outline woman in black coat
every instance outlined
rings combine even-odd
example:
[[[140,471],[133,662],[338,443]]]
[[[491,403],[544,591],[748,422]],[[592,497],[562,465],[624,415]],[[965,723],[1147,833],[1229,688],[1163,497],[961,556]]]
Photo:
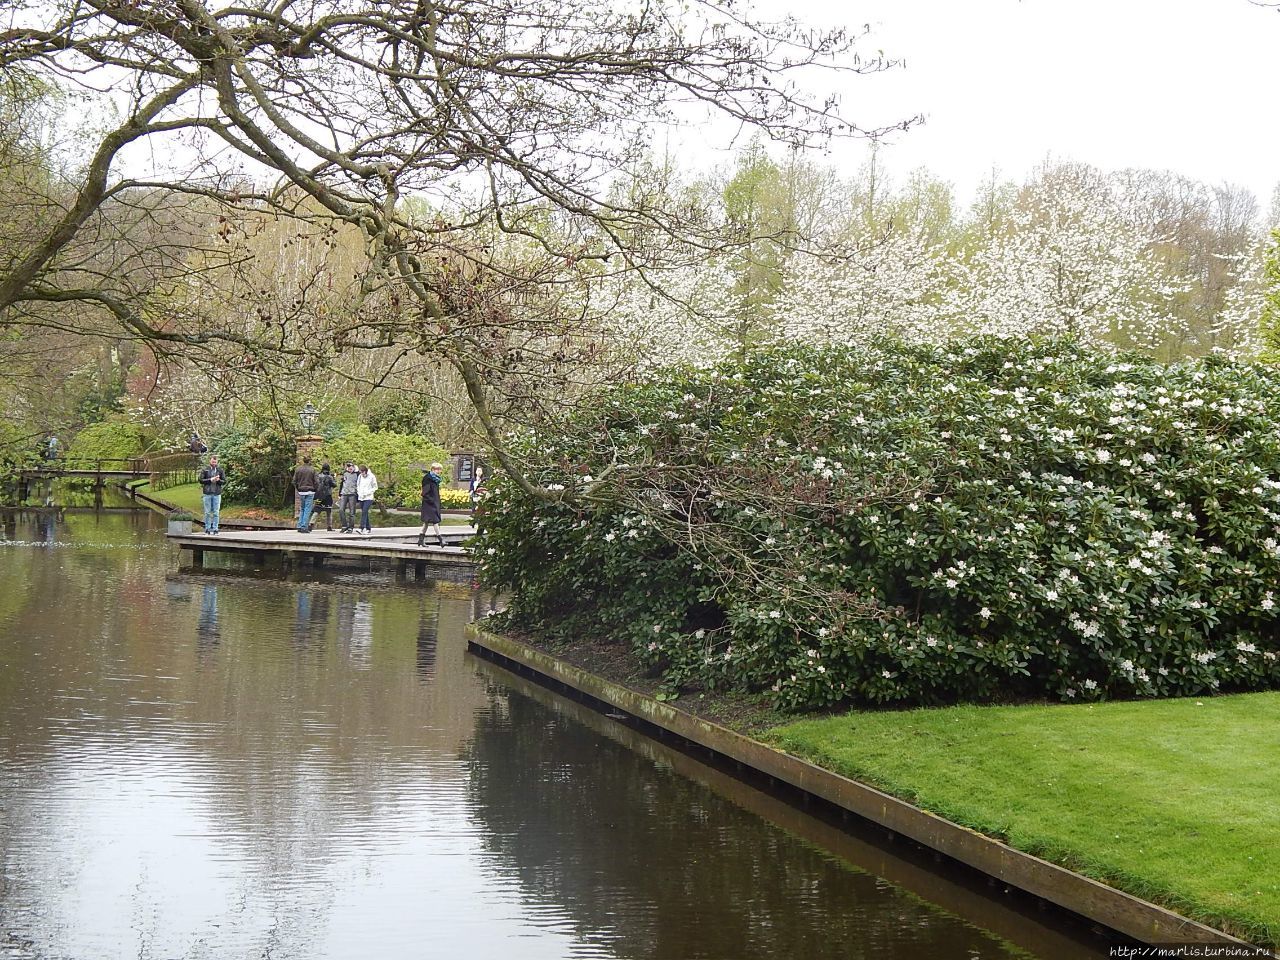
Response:
[[[429,527],[434,527],[434,533],[441,547],[445,545],[439,526],[441,518],[440,485],[443,473],[443,465],[437,462],[431,464],[430,469],[424,473],[422,480],[422,500],[420,514],[423,526],[418,539],[418,546],[425,546],[425,540]]]

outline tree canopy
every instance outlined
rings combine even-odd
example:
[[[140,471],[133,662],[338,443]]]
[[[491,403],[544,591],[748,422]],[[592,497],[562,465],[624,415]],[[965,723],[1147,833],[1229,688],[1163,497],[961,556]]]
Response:
[[[616,188],[646,151],[656,125],[698,118],[705,109],[788,144],[863,133],[828,101],[804,95],[799,79],[817,67],[858,72],[883,69],[882,57],[859,58],[849,34],[752,21],[733,0],[632,5],[581,0],[328,0],[217,6],[195,0],[94,0],[19,6],[0,38],[0,65],[55,88],[85,93],[94,118],[84,162],[65,166],[47,191],[38,191],[34,232],[0,246],[0,323],[143,339],[159,351],[203,351],[232,369],[320,369],[338,353],[379,351],[387,368],[406,355],[429,355],[455,367],[494,442],[505,402],[516,408],[530,399],[521,377],[549,375],[596,350],[584,332],[581,302],[565,295],[574,271],[589,263],[600,273],[657,270],[669,255],[724,242],[707,224],[660,193]],[[339,282],[348,292],[343,310],[279,309],[260,303],[233,313],[208,310],[209,291],[227,287],[247,263],[238,240],[260,229],[264,218],[304,221],[310,229],[358,235],[361,258]]]

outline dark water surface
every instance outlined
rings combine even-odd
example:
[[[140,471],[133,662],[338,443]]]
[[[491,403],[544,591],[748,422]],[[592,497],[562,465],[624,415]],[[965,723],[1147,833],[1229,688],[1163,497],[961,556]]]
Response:
[[[632,958],[952,958],[1092,956],[1092,948],[999,904],[999,893],[966,887],[812,817],[466,653],[462,628],[484,602],[465,582],[396,585],[381,574],[334,573],[306,582],[183,574],[150,514],[4,513],[0,541],[0,956],[8,958]]]

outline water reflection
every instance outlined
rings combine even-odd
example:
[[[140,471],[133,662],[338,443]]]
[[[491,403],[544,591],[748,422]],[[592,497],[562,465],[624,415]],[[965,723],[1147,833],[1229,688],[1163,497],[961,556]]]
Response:
[[[1004,943],[812,847],[801,845],[760,818],[745,813],[727,799],[524,695],[497,695],[478,720],[468,784],[473,809],[488,828],[480,834],[493,855],[494,875],[516,875],[530,901],[548,907],[569,906],[576,936],[618,956],[638,958],[995,957],[1009,955]]]
[[[0,933],[0,955],[8,957],[480,957],[999,957],[1017,952],[1009,944],[799,839],[654,756],[496,680],[466,654],[462,628],[483,601],[465,584],[441,582],[425,590],[355,573],[325,574],[303,584],[216,575],[175,576],[176,557],[143,517],[68,517],[65,551],[8,546],[0,572]],[[34,540],[35,518],[18,520],[18,541]]]
[[[204,585],[200,590],[201,598],[200,609],[197,625],[197,649],[202,658],[209,655],[220,643],[220,631],[218,621],[218,606],[217,587],[213,585]]]
[[[419,620],[416,644],[415,668],[419,679],[424,682],[429,682],[435,677],[436,652],[439,624],[439,607],[424,607]]]

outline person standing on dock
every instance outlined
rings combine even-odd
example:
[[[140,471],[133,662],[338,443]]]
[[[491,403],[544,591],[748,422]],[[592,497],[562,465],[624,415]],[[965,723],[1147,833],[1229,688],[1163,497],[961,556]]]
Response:
[[[330,463],[324,462],[317,477],[317,486],[315,500],[315,513],[324,512],[326,516],[326,531],[332,531],[333,492],[337,481],[331,471]],[[314,526],[314,514],[311,525]]]
[[[445,544],[440,528],[441,516],[440,486],[443,473],[443,465],[435,461],[423,475],[422,488],[421,518],[423,526],[418,539],[418,546],[425,546],[425,539],[429,527],[433,527],[435,536],[442,548]]]
[[[299,512],[297,532],[306,533],[310,532],[309,525],[317,488],[318,476],[316,470],[311,464],[311,456],[304,456],[302,465],[297,468],[293,476],[293,486],[299,498]]]
[[[371,533],[369,512],[374,500],[374,496],[378,488],[378,481],[372,470],[366,465],[361,464],[359,468],[357,479],[357,497],[361,511],[360,532],[366,534]]]
[[[355,463],[347,462],[344,466],[338,491],[339,501],[340,533],[352,533],[355,527],[358,501],[357,489],[358,472]]]
[[[222,491],[225,480],[225,472],[219,465],[217,455],[212,455],[206,468],[201,469],[198,479],[202,487],[204,516],[204,531],[206,535],[217,535],[219,528],[220,506]]]

